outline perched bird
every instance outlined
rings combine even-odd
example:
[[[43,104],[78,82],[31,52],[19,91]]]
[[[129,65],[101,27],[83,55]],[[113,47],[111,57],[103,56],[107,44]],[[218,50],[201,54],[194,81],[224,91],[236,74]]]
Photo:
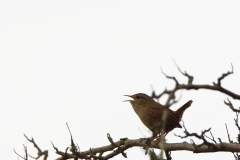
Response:
[[[182,128],[182,127],[179,123],[185,110],[190,106],[193,101],[191,100],[189,101],[176,111],[173,111],[166,107],[160,104],[155,101],[150,97],[148,95],[141,93],[137,93],[139,94],[129,95],[124,95],[133,98],[130,100],[125,100],[129,102],[130,102],[135,112],[139,117],[142,122],[147,128],[153,132],[152,138],[156,137],[158,134],[162,133],[161,137],[162,135],[164,138],[167,134],[175,128]]]

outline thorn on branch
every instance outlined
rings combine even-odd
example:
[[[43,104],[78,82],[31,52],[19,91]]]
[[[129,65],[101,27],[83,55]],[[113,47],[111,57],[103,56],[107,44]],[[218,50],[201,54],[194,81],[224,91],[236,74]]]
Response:
[[[56,151],[57,154],[59,151],[54,145],[52,141],[51,142],[51,143],[53,147]]]
[[[77,145],[75,145],[71,132],[69,127],[67,123],[66,124],[71,137],[71,147],[70,151],[75,154],[78,154],[76,153],[81,150],[80,149]],[[68,147],[67,147],[66,151],[67,151]],[[66,152],[66,153],[67,153],[68,152]]]
[[[110,135],[111,134],[107,133],[107,137],[109,141],[111,144],[111,145],[116,146],[116,145],[113,141],[113,140]]]
[[[193,148],[196,148],[196,145],[194,141],[192,140],[194,139],[190,139],[191,144],[195,147]]]
[[[171,155],[171,151],[165,151],[165,153],[167,160],[171,160],[172,159]]]
[[[120,153],[122,154],[124,158],[127,158],[127,153],[123,152]]]
[[[222,143],[222,140],[219,138],[218,137],[219,143]]]

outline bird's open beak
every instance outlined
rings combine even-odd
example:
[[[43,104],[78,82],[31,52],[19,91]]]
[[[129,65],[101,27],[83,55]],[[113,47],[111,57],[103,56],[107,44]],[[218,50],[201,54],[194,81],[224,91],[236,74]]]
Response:
[[[134,100],[131,95],[123,95],[128,97],[132,98],[129,100],[125,100],[122,102],[129,102],[134,101]]]

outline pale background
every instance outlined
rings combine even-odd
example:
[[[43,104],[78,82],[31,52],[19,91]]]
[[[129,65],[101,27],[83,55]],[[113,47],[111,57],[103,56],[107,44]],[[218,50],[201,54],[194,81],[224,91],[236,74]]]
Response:
[[[176,75],[181,83],[186,82],[186,78],[180,75],[172,60],[173,57],[182,69],[195,76],[195,83],[202,84],[212,84],[222,74],[231,69],[231,63],[233,63],[235,73],[223,81],[223,86],[239,94],[240,68],[239,58],[240,48],[240,1],[202,0],[189,1],[185,0],[151,1],[98,1],[52,0],[32,1],[23,0],[19,1],[0,1],[0,145],[1,159],[18,159],[13,151],[13,147],[23,156],[23,144],[27,145],[31,155],[36,156],[36,151],[30,143],[25,140],[23,133],[30,137],[33,136],[42,150],[49,149],[50,159],[57,158],[51,144],[51,140],[62,152],[70,143],[70,137],[65,122],[69,124],[75,141],[80,146],[81,152],[92,147],[98,147],[109,144],[106,134],[109,133],[115,141],[125,137],[132,139],[143,137],[148,137],[152,134],[143,126],[133,111],[129,103],[122,103],[126,98],[121,95],[141,92],[151,94],[151,85],[159,94],[165,87],[172,88],[174,83],[166,79],[160,72],[160,66],[170,75]],[[235,140],[238,133],[233,120],[235,114],[222,103],[228,97],[220,93],[203,90],[186,92],[178,92],[178,96],[182,95],[180,102],[172,107],[173,111],[191,98],[194,102],[191,107],[185,113],[183,117],[186,125],[190,132],[199,132],[212,126],[212,132],[216,140],[219,136],[223,141],[228,142],[225,127],[226,122],[231,133],[231,138]],[[231,153],[197,154],[185,151],[172,152],[173,159],[183,160],[188,159],[235,159]],[[141,148],[136,147],[127,150],[128,159],[149,159],[143,153]],[[183,130],[177,128],[167,136],[168,142],[183,142],[178,138],[172,133],[182,134]],[[235,101],[230,98],[236,107],[240,107],[240,102]],[[113,159],[123,159],[121,154]]]

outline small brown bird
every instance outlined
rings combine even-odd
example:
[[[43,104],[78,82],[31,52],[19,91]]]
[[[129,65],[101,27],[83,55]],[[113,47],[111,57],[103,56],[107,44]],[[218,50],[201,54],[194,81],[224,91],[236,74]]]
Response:
[[[132,100],[125,100],[130,102],[135,112],[139,117],[142,122],[147,128],[153,132],[153,134],[152,138],[155,138],[158,134],[163,133],[163,137],[164,137],[171,131],[175,128],[182,128],[182,127],[179,123],[185,110],[190,106],[193,101],[191,100],[189,101],[176,111],[173,111],[168,108],[165,107],[155,101],[150,97],[148,95],[141,93],[137,93],[139,94],[129,95],[124,95],[132,98]],[[165,120],[163,116],[163,114],[165,116]]]

